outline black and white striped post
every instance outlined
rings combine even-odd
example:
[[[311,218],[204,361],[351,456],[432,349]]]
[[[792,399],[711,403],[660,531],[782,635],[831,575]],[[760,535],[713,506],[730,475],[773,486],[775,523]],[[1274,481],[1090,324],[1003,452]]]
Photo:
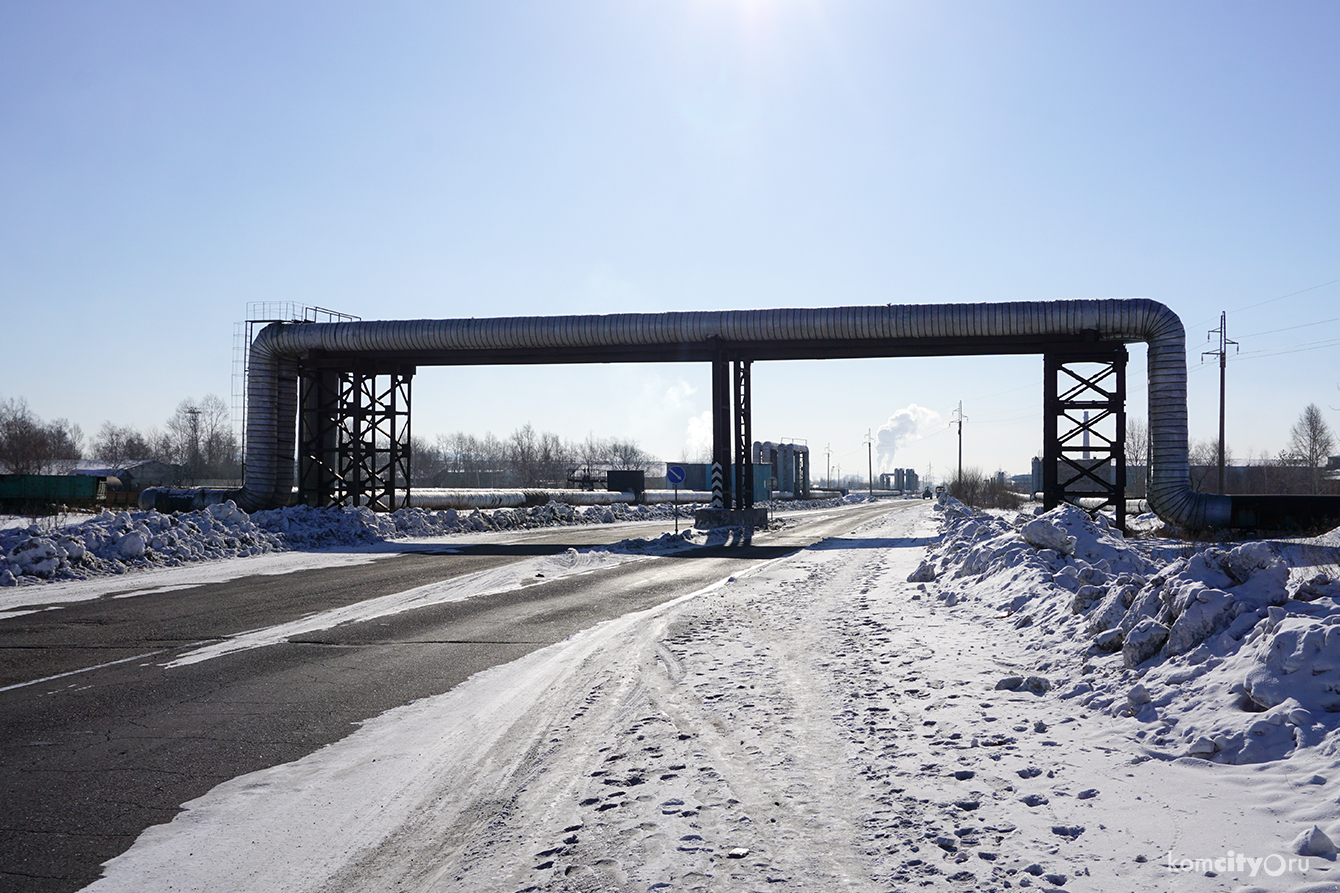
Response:
[[[735,508],[730,478],[728,473],[732,445],[731,430],[731,387],[730,360],[726,351],[718,351],[712,362],[713,463],[712,467],[713,509],[730,510]]]

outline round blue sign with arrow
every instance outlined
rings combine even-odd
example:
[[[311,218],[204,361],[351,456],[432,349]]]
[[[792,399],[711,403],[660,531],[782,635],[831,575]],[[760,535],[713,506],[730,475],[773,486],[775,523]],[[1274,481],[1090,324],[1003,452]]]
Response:
[[[667,482],[676,487],[684,482],[686,475],[684,468],[678,465],[669,465],[667,468]]]

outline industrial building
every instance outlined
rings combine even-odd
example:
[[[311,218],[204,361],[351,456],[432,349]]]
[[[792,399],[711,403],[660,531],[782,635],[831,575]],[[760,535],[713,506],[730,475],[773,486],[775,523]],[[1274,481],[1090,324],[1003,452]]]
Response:
[[[908,492],[918,491],[921,489],[919,477],[915,471],[910,469],[895,469],[890,472],[886,472],[879,475],[881,489]]]
[[[753,445],[753,465],[769,468],[768,488],[779,498],[810,499],[810,456],[808,445],[783,442],[779,443],[755,441]]]

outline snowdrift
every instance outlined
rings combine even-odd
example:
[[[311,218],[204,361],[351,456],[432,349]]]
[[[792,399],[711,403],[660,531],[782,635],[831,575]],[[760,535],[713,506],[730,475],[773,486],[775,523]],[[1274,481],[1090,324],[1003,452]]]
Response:
[[[81,522],[62,526],[35,523],[24,527],[0,529],[0,587],[125,573],[131,570],[241,557],[291,549],[314,549],[372,543],[410,537],[435,537],[460,533],[644,521],[692,518],[692,505],[621,505],[575,507],[558,501],[531,508],[460,511],[410,507],[391,513],[376,513],[367,508],[321,509],[304,506],[247,513],[230,501],[192,512],[104,511]],[[863,501],[864,497],[856,496],[776,505],[772,508],[813,508]]]
[[[1170,541],[1128,540],[1105,521],[1068,505],[1037,515],[1021,514],[1011,520],[974,510],[950,498],[939,506],[944,536],[910,578],[949,605],[975,599],[1013,619],[1026,647],[1037,654],[1037,677],[1001,679],[1000,687],[1016,689],[1028,682],[1092,710],[1133,717],[1142,725],[1137,735],[1153,757],[1192,756],[1223,763],[1255,763],[1286,758],[1302,747],[1333,755],[1340,746],[1340,550],[1334,544],[1338,531],[1313,541],[1200,546]]]

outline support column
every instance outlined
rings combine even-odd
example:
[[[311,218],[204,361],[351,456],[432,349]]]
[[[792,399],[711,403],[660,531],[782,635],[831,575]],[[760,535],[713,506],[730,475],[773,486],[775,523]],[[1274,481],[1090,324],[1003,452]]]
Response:
[[[336,490],[335,461],[339,448],[340,411],[343,377],[340,373],[327,370],[314,370],[300,378],[299,467],[299,502],[315,507],[334,504],[334,494]]]
[[[731,412],[730,365],[725,352],[720,352],[712,361],[713,462],[711,482],[713,495],[712,509],[728,510],[733,507],[730,476]]]
[[[311,506],[367,506],[376,511],[391,511],[408,506],[411,475],[410,418],[413,366],[332,368],[316,363],[302,370],[301,433],[299,440],[299,498]]]
[[[754,505],[754,496],[752,462],[752,443],[750,366],[752,361],[745,359],[734,360],[734,418],[735,440],[734,458],[735,480],[734,492],[736,509],[752,509]]]
[[[711,483],[713,495],[711,507],[696,512],[694,525],[700,528],[732,527],[750,530],[767,525],[767,509],[754,507],[753,494],[750,360],[731,356],[727,350],[717,348],[712,361],[713,461]]]
[[[1064,500],[1058,482],[1058,471],[1060,456],[1058,429],[1058,418],[1062,412],[1057,399],[1057,377],[1060,360],[1055,354],[1045,353],[1044,358],[1044,379],[1042,483],[1043,505],[1045,510],[1056,508]]]
[[[1110,506],[1120,528],[1125,522],[1126,457],[1124,444],[1127,352],[1122,345],[1095,347],[1044,353],[1044,449],[1042,474],[1045,509],[1051,509],[1065,501],[1093,512]]]

